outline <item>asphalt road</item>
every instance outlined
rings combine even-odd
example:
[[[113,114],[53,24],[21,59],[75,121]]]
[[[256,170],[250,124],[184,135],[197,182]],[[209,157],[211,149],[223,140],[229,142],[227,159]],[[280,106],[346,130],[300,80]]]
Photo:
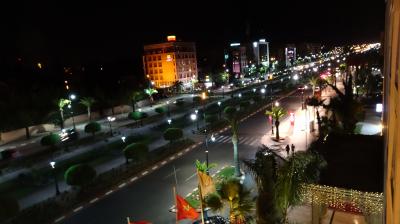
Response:
[[[139,179],[128,186],[100,200],[89,207],[84,209],[65,219],[63,223],[68,224],[113,224],[126,223],[126,216],[131,217],[131,221],[136,220],[148,220],[156,224],[175,223],[175,214],[167,211],[174,203],[172,188],[175,184],[175,180],[173,172],[175,166],[178,182],[178,193],[183,196],[190,192],[197,187],[197,179],[195,173],[194,161],[197,159],[204,161],[205,159],[204,147],[203,145],[191,151],[178,159],[166,164],[161,168]],[[244,137],[253,137],[261,138],[266,132],[271,131],[264,112],[260,112],[241,123],[239,131],[239,136]],[[217,163],[218,167],[213,170],[216,170],[223,166],[233,165],[233,154],[232,143],[228,141],[226,142],[216,142],[209,145],[209,157],[210,163]],[[239,142],[239,153],[241,159],[253,158],[256,151],[259,145],[250,145]],[[300,93],[296,93],[296,96],[288,97],[280,101],[281,106],[288,110],[292,110],[301,106],[300,101]],[[229,135],[230,130],[220,135]],[[180,222],[183,223],[191,223],[189,222]]]

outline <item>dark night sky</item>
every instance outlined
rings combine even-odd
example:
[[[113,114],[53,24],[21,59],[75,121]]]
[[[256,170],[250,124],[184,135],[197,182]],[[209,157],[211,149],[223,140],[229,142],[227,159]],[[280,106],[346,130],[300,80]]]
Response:
[[[19,2],[13,6],[3,7],[2,20],[5,26],[2,44],[4,48],[1,53],[3,58],[20,56],[32,60],[43,60],[50,63],[73,64],[92,62],[110,62],[123,66],[132,72],[140,72],[142,47],[144,43],[162,42],[168,33],[176,34],[179,39],[197,42],[199,57],[207,56],[211,61],[222,58],[223,45],[234,40],[240,41],[246,37],[246,24],[250,25],[250,36],[254,38],[265,37],[271,42],[271,46],[287,43],[310,42],[320,42],[326,44],[331,44],[378,40],[380,34],[384,29],[384,15],[385,5],[384,0],[363,0],[301,1],[268,0],[260,1],[168,1],[133,1],[129,4],[118,3],[111,1],[104,3],[93,2],[89,4],[53,1],[53,3],[37,1],[26,3]]]

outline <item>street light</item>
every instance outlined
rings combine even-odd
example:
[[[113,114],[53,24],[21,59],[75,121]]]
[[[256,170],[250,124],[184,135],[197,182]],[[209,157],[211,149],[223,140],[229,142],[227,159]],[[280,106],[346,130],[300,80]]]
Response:
[[[238,97],[241,98],[242,96],[241,92],[240,94],[239,92]]]
[[[208,148],[208,141],[211,140],[213,142],[215,142],[215,138],[213,134],[212,134],[210,138],[208,138],[208,135],[207,130],[204,130],[205,138],[205,145],[206,151],[205,149],[206,159],[206,168],[207,166],[206,172],[208,176],[209,174],[209,170],[208,168],[209,164],[208,151],[209,153]]]
[[[172,120],[170,119],[167,120],[167,121],[169,125],[171,124]]]
[[[127,137],[123,136],[122,135],[121,140],[125,143],[126,138]]]
[[[58,183],[57,177],[55,169],[56,162],[54,161],[52,161],[49,163],[52,169],[53,176],[55,184],[56,194],[57,195],[61,194],[60,193]]]
[[[110,131],[110,135],[113,136],[113,134],[111,122],[114,121],[115,121],[115,117],[112,117],[108,116],[107,118],[109,125]]]
[[[256,91],[255,87],[254,89],[253,87],[253,93],[257,92]]]
[[[278,107],[280,104],[277,100],[275,103],[275,107]]]
[[[221,86],[222,90],[222,98],[224,98],[224,86]]]
[[[170,101],[166,101],[167,107],[167,116],[170,117],[170,106],[169,105]]]
[[[221,119],[221,103],[219,100],[218,103],[217,103],[219,107],[219,119]]]
[[[196,127],[197,125],[197,130],[199,130],[199,129],[197,117],[197,113],[195,114],[192,113],[190,116],[191,120],[193,121],[197,121],[196,123],[197,123]]]
[[[76,99],[76,95],[74,94],[70,94],[69,98],[71,101],[69,105],[68,103],[68,108],[72,110],[70,111],[72,115],[73,128],[76,130],[75,120],[74,119],[74,115],[72,107],[72,102]]]

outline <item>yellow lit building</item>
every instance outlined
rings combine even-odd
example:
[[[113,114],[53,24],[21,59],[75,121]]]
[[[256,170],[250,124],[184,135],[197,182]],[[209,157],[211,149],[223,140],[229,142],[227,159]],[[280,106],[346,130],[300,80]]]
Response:
[[[163,43],[147,45],[144,46],[143,65],[145,76],[153,82],[156,88],[166,88],[172,86],[177,81],[181,81],[185,88],[192,88],[192,80],[197,80],[198,74],[197,68],[196,49],[194,42],[182,42],[176,41],[176,36],[168,36],[167,42]]]
[[[384,95],[383,133],[385,137],[385,195],[385,219],[384,223],[389,224],[400,224],[400,91],[399,93],[400,85],[399,81],[400,65],[400,0],[387,0],[386,11],[384,51],[385,60],[384,65]]]

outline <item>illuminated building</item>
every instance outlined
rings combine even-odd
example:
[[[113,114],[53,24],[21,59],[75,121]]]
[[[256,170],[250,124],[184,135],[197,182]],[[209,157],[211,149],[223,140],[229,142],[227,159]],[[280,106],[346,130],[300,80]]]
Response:
[[[144,73],[157,88],[164,88],[172,86],[177,81],[181,81],[186,89],[192,87],[192,79],[197,80],[198,75],[195,43],[191,42],[182,42],[176,41],[176,36],[167,36],[168,41],[164,43],[146,45],[144,46],[143,65]]]
[[[246,73],[248,65],[246,52],[247,50],[245,46],[243,46],[239,43],[231,43],[229,49],[225,54],[225,63],[227,67],[228,71],[231,75],[229,76],[233,79],[240,79]],[[232,81],[234,80],[229,80]]]
[[[400,224],[400,116],[400,94],[399,90],[400,86],[399,80],[400,66],[400,0],[388,0],[386,7],[385,35],[384,48],[385,49],[384,56],[384,86],[383,133],[385,137],[385,187],[384,191],[385,197],[385,219],[384,223],[391,224]]]
[[[253,60],[256,65],[260,65],[261,64],[265,66],[269,67],[270,60],[269,57],[269,42],[268,42],[264,39],[260,39],[259,41],[255,41],[252,43],[253,53]]]
[[[294,62],[296,59],[296,47],[293,45],[288,45],[285,49],[285,63],[287,67],[290,66],[292,66]]]

